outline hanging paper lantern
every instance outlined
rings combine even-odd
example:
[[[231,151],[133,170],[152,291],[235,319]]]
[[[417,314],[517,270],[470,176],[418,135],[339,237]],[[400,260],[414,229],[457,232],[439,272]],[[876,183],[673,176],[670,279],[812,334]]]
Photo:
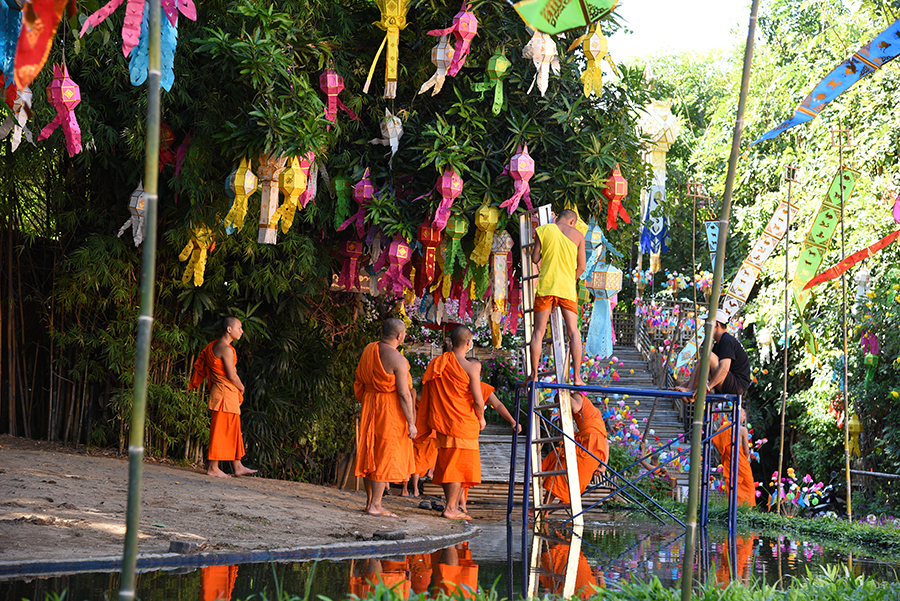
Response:
[[[334,191],[336,199],[335,203],[334,222],[335,228],[339,228],[342,223],[349,217],[350,211],[350,204],[352,192],[352,186],[350,180],[345,177],[337,177],[333,180],[334,186]]]
[[[529,181],[534,174],[535,170],[535,165],[534,161],[528,152],[527,144],[518,146],[516,153],[512,158],[508,167],[508,172],[514,180],[514,194],[508,199],[500,204],[501,208],[506,208],[510,215],[514,213],[518,206],[520,200],[524,199],[525,203],[529,210],[533,209],[530,197],[530,186]]]
[[[297,157],[291,157],[287,165],[279,175],[279,189],[284,196],[284,201],[273,214],[271,221],[272,227],[278,227],[279,223],[283,233],[287,233],[292,225],[299,203],[299,198],[307,187],[307,177],[301,168]]]
[[[394,115],[386,107],[385,112],[385,116],[381,123],[382,138],[378,138],[370,140],[370,144],[382,144],[391,148],[391,157],[388,164],[392,166],[392,160],[399,147],[399,140],[404,133],[401,119]]]
[[[338,285],[343,287],[347,290],[356,289],[360,289],[359,270],[359,266],[358,262],[363,253],[363,246],[361,241],[357,240],[346,240],[343,246],[343,252],[346,258],[343,263],[341,273],[338,279]]]
[[[617,229],[617,217],[620,215],[625,223],[630,224],[631,219],[621,202],[627,194],[628,188],[627,182],[620,172],[619,166],[617,163],[608,181],[606,186],[603,190],[603,195],[609,200],[607,220],[607,229]]]
[[[257,190],[258,180],[256,176],[251,170],[251,162],[244,157],[234,172],[230,174],[226,181],[226,191],[233,201],[228,213],[223,221],[227,235],[231,235],[235,230],[242,231],[245,217],[247,213],[247,198]]]
[[[398,238],[391,243],[387,253],[388,257],[388,268],[378,285],[379,290],[385,289],[394,296],[401,296],[406,288],[412,288],[413,284],[403,273],[404,267],[410,262],[412,252],[410,246],[403,240]]]
[[[494,97],[492,107],[492,112],[495,116],[499,114],[503,106],[504,101],[503,84],[503,78],[511,65],[510,61],[503,54],[498,51],[488,60],[486,68],[487,77],[487,81],[474,83],[471,86],[473,91],[481,92],[480,101],[484,96],[484,92],[494,89]]]
[[[864,364],[866,367],[866,372],[864,380],[866,385],[870,385],[874,380],[875,371],[879,363],[879,357],[877,354],[867,353],[864,358]]]
[[[596,297],[608,300],[622,289],[622,270],[610,264],[604,264],[598,266],[593,272],[591,279],[586,281],[586,287],[591,290]]]
[[[599,61],[605,57],[609,60],[607,53],[607,41],[600,28],[600,22],[596,21],[591,26],[587,34],[575,40],[569,50],[581,44],[587,62],[580,78],[583,84],[584,95],[588,99],[592,93],[602,97],[602,72]]]
[[[184,248],[179,255],[179,261],[188,261],[181,281],[186,284],[193,279],[194,285],[198,287],[203,285],[207,255],[213,240],[213,235],[211,229],[203,225],[194,228],[191,240]]]
[[[586,262],[585,269],[579,279],[585,280],[592,275],[594,267],[599,261],[604,248],[603,243],[603,236],[601,228],[592,217],[588,227],[588,232],[585,237],[586,247]]]
[[[16,151],[21,141],[23,135],[28,142],[34,145],[32,133],[26,124],[31,111],[32,93],[30,88],[19,89],[13,82],[6,89],[6,102],[13,113],[8,115],[0,126],[0,139],[4,138],[11,133],[11,151]],[[0,75],[0,88],[2,88],[4,79]]]
[[[74,14],[75,7],[73,3],[57,0],[32,0],[21,12],[21,26],[15,30],[7,29],[7,34],[15,35],[18,30],[18,42],[15,49],[14,76],[16,86],[20,89],[29,87],[45,65],[64,10],[68,3],[70,10],[70,16]],[[6,24],[10,25],[12,20],[8,20]],[[10,74],[5,69],[3,73]]]
[[[351,119],[359,121],[359,118],[340,100],[339,95],[344,89],[344,78],[332,68],[326,68],[320,76],[320,89],[326,94],[327,98],[325,109],[325,113],[326,119],[332,123],[336,123],[338,109],[345,111]],[[329,124],[326,129],[331,129]]]
[[[471,10],[471,5],[467,6],[464,0],[460,10],[454,17],[451,26],[447,28],[429,31],[427,35],[438,36],[447,36],[452,33],[456,39],[456,43],[451,62],[446,73],[454,78],[464,65],[470,49],[471,41],[477,34],[478,21],[476,15]]]
[[[453,215],[448,220],[445,234],[447,235],[447,249],[443,269],[443,297],[448,298],[450,294],[450,289],[454,268],[457,261],[464,270],[467,266],[465,256],[461,246],[461,240],[468,231],[468,222],[463,215]]]
[[[381,19],[373,24],[386,32],[384,40],[376,53],[362,92],[367,93],[382,49],[387,46],[385,70],[385,98],[392,98],[396,97],[398,73],[399,45],[399,32],[408,25],[406,20],[409,4],[409,0],[375,0],[378,7],[381,12]]]
[[[861,457],[861,450],[859,440],[862,429],[862,425],[857,414],[854,412],[851,416],[847,424],[848,432],[850,439],[850,447],[849,454],[852,456]]]
[[[532,61],[536,69],[536,73],[533,81],[526,93],[530,93],[536,82],[542,96],[544,96],[549,82],[549,75],[551,70],[558,75],[560,71],[560,64],[556,43],[550,35],[535,31],[531,39],[522,50],[522,56]]]
[[[366,208],[374,196],[374,187],[369,177],[369,170],[367,167],[362,178],[353,188],[353,198],[359,206],[357,213],[352,216],[343,223],[337,230],[342,231],[354,223],[359,240],[365,237],[365,230],[364,225]]]
[[[496,207],[482,205],[476,214],[475,223],[477,230],[475,236],[475,247],[470,256],[470,260],[477,266],[483,266],[487,264],[491,250],[495,232],[497,228],[500,215],[500,210]]]
[[[137,248],[142,243],[144,232],[144,225],[145,203],[146,197],[141,181],[138,186],[130,196],[129,209],[130,216],[120,229],[117,235],[120,238],[131,225],[134,244]]]
[[[315,204],[315,199],[318,189],[317,183],[320,175],[330,189],[330,184],[327,172],[323,163],[317,157],[313,151],[308,151],[304,156],[300,158],[300,167],[307,178],[307,184],[306,189],[300,196],[298,201],[301,208],[305,208],[311,200]]]
[[[422,247],[422,259],[420,267],[417,268],[416,288],[419,292],[429,285],[434,281],[437,256],[437,251],[440,245],[441,239],[441,230],[424,223],[419,226],[417,233],[417,238]]]
[[[513,241],[510,235],[505,230],[494,236],[491,246],[492,308],[490,325],[493,346],[499,349],[502,342],[502,335],[500,324],[503,315],[507,313],[507,305],[509,290],[508,270],[510,263],[511,256],[510,252],[513,247]]]
[[[517,277],[512,280],[509,298],[509,310],[507,319],[503,331],[505,334],[511,332],[515,334],[518,330],[518,323],[520,312],[522,294],[520,282]]]
[[[70,157],[80,153],[82,149],[80,128],[75,115],[74,110],[81,101],[80,88],[69,76],[66,65],[54,65],[53,78],[47,89],[47,95],[57,112],[56,118],[41,131],[38,141],[48,138],[57,127],[61,127],[66,141],[66,147]]]
[[[423,93],[429,89],[432,89],[432,96],[438,94],[441,90],[454,55],[454,49],[449,43],[448,35],[443,35],[432,49],[431,54],[431,60],[436,68],[436,72],[427,81],[423,83],[418,92],[419,94]]]
[[[441,200],[437,209],[432,226],[442,231],[446,226],[450,217],[450,209],[455,199],[461,194],[463,187],[463,180],[455,171],[452,167],[447,167],[438,180],[436,187],[441,196]]]

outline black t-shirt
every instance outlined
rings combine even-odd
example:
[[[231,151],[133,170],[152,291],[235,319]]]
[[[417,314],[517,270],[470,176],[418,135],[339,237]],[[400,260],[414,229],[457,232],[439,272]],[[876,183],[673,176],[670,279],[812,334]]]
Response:
[[[751,383],[751,372],[748,357],[744,349],[734,336],[726,332],[721,337],[719,341],[714,343],[712,351],[720,360],[727,359],[731,359],[730,369],[729,370],[744,390],[748,389]]]

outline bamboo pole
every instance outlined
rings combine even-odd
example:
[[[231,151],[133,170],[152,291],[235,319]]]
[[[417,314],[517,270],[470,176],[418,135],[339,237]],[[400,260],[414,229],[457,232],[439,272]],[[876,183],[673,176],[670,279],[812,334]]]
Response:
[[[786,403],[788,382],[788,347],[789,297],[789,252],[791,216],[791,185],[795,178],[790,172],[790,165],[785,173],[788,184],[788,194],[787,221],[785,231],[784,295],[784,311],[783,324],[784,328],[783,363],[783,389],[781,411],[780,438],[778,469],[778,481],[775,487],[776,500],[777,504],[776,514],[781,516],[781,501],[782,493],[781,482],[783,482],[783,463]]]
[[[759,0],[752,0],[743,65],[739,99],[720,217],[719,235],[711,294],[707,314],[704,345],[699,365],[698,385],[693,418],[690,466],[689,493],[686,520],[685,552],[683,558],[681,584],[681,601],[690,601],[693,581],[693,566],[697,535],[697,513],[700,488],[700,476],[702,424],[705,411],[706,391],[713,338],[712,332],[715,321],[724,269],[725,253],[732,197],[743,126],[743,118],[749,86],[756,23]]]
[[[852,523],[851,481],[850,464],[850,453],[848,425],[849,421],[848,365],[847,291],[846,272],[841,272],[842,319],[843,365],[842,374],[842,389],[844,416],[844,443],[846,486],[846,502],[848,522]],[[849,143],[849,130],[842,131],[839,126],[839,147],[841,180],[840,187],[840,216],[841,238],[841,257],[842,263],[846,256],[845,225],[845,203],[843,178],[844,174],[844,163],[843,150],[845,143]]]
[[[141,283],[141,303],[136,344],[134,390],[134,400],[129,449],[129,485],[125,540],[119,601],[132,601],[135,596],[135,579],[137,548],[140,514],[140,500],[142,479],[143,441],[153,315],[156,261],[158,186],[158,161],[160,133],[160,81],[161,71],[160,48],[160,0],[150,0],[148,13],[149,23],[149,57],[147,119],[144,172],[144,186],[146,202],[145,225],[145,235],[143,245]]]
[[[16,388],[16,379],[15,324],[15,309],[13,281],[12,277],[13,269],[13,248],[12,243],[13,225],[12,207],[7,217],[7,274],[11,275],[7,279],[7,290],[7,347],[8,403],[8,433],[13,436],[17,435]]]

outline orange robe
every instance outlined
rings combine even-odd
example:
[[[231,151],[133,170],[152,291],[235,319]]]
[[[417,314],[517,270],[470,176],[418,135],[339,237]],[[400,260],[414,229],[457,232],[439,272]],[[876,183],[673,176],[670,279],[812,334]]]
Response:
[[[423,395],[418,396],[416,408],[416,424],[418,435],[414,442],[415,471],[413,473],[423,476],[430,470],[435,467],[437,458],[436,436],[436,432],[430,429],[427,422],[427,413],[424,409]]]
[[[200,601],[210,601],[231,600],[236,580],[238,569],[238,565],[225,565],[221,566],[210,566],[201,569],[201,578]]]
[[[756,507],[756,487],[748,457],[744,451],[743,445],[739,445],[738,462],[738,484],[737,499],[738,505]],[[727,429],[714,436],[712,442],[720,452],[723,469],[723,475],[726,485],[726,490],[730,492],[731,462],[731,451],[732,431]],[[727,427],[731,422],[725,422],[721,427]]]
[[[606,464],[609,454],[606,426],[600,410],[595,407],[588,398],[584,397],[582,411],[573,415],[577,432],[574,440],[590,451],[590,455],[578,446],[576,453],[581,493],[587,488],[595,471],[602,461]],[[544,488],[563,503],[570,503],[568,480],[565,475],[549,477],[544,480]],[[563,447],[561,444],[543,460],[541,471],[562,470],[566,469],[566,459]]]
[[[209,461],[220,460],[229,461],[240,460],[245,454],[240,421],[240,408],[244,397],[227,377],[222,359],[215,357],[213,348],[217,341],[213,341],[204,348],[193,365],[193,373],[188,390],[198,388],[205,380],[209,380],[210,397],[208,407],[212,412],[210,430],[210,439],[208,457]],[[237,363],[237,355],[232,345],[232,350],[235,367]]]
[[[555,544],[550,547],[549,551],[543,553],[541,558],[542,566],[547,573],[540,575],[540,582],[547,592],[557,595],[562,594],[564,588],[570,545],[566,544]],[[577,572],[575,576],[575,595],[582,599],[588,599],[594,596],[600,588],[605,588],[598,581],[584,554],[580,552],[578,561]]]
[[[447,352],[437,357],[430,362],[423,377],[422,404],[422,420],[427,424],[426,431],[419,434],[423,438],[433,430],[436,434],[437,458],[433,479],[433,484],[453,483],[458,482],[465,486],[473,486],[481,482],[480,456],[478,445],[480,426],[469,385],[470,379],[453,352]]]
[[[737,555],[735,572],[739,581],[749,584],[750,560],[755,544],[755,535],[748,538],[742,537],[737,537],[736,541]],[[722,547],[722,559],[716,571],[716,582],[723,585],[727,585],[731,582],[729,558],[729,547],[727,538]]]
[[[378,341],[366,346],[356,371],[355,394],[362,406],[360,420],[355,475],[377,482],[405,482],[414,471],[415,465],[412,440],[408,436],[408,425],[400,403],[395,376],[386,372],[381,361]],[[411,377],[407,373],[408,381],[411,385]]]
[[[436,589],[454,598],[473,599],[478,590],[478,565],[472,559],[467,543],[462,543],[463,549],[456,549],[458,556],[458,566],[439,562],[436,567],[437,583]]]
[[[427,591],[432,578],[432,559],[430,554],[416,554],[407,556],[407,561],[409,568],[412,593],[417,595],[429,592]]]
[[[410,582],[408,578],[408,571],[406,562],[396,562],[384,560],[378,562],[380,571],[358,574],[351,574],[349,584],[350,594],[355,595],[361,599],[365,598],[374,591],[375,586],[380,583],[395,591],[401,599],[405,599],[409,596],[410,588]]]

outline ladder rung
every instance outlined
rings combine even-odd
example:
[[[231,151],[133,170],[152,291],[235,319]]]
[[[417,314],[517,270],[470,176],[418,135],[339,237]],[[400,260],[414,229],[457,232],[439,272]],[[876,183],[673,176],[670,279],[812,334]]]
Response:
[[[544,409],[560,408],[560,404],[558,403],[549,403],[551,404],[537,405],[534,408],[535,411],[545,410]]]
[[[559,436],[560,437],[554,437],[536,438],[532,440],[532,444],[540,444],[563,441],[563,437]]]
[[[521,247],[522,248],[526,248],[533,247],[537,244],[535,242],[531,242],[529,243],[528,243],[520,245]]]
[[[536,506],[535,509],[538,511],[543,511],[564,510],[562,509],[571,510],[571,503],[550,503]]]
[[[531,313],[535,311],[531,308],[527,308],[529,309],[522,309],[522,312],[525,313]]]
[[[526,276],[525,275],[522,279],[523,281],[527,281],[539,278],[539,274],[536,275]]]
[[[567,470],[551,470],[547,471],[540,471],[532,473],[533,477],[545,477],[563,475],[567,475]]]

